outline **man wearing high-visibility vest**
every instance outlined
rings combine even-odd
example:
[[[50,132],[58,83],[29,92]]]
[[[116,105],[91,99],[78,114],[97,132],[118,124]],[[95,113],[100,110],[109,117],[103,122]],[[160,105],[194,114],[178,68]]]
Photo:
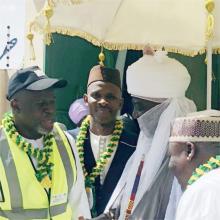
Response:
[[[60,80],[46,77],[36,66],[19,70],[9,79],[7,98],[10,102],[12,113],[6,114],[2,121],[0,131],[0,220],[29,220],[33,219],[52,220],[74,220],[81,216],[90,217],[89,209],[83,185],[83,177],[81,168],[79,165],[79,159],[75,153],[75,147],[74,142],[68,134],[64,132],[58,123],[54,123],[55,103],[54,89],[62,88],[68,83],[64,80]]]

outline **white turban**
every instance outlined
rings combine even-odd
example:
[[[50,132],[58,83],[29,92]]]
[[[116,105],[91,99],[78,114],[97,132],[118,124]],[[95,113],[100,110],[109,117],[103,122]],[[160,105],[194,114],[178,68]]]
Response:
[[[167,52],[163,51],[156,51],[154,55],[145,55],[137,61],[128,67],[127,72],[127,89],[129,93],[133,96],[138,97],[145,99],[150,98],[166,98],[183,97],[190,83],[190,76],[185,66],[175,59],[167,57]]]

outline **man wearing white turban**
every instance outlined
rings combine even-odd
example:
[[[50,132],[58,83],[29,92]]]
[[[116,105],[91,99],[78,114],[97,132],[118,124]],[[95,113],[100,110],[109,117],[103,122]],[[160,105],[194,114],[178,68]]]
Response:
[[[141,130],[136,150],[128,162],[117,186],[111,198],[105,211],[106,218],[110,216],[109,211],[114,209],[114,218],[122,220],[126,219],[139,220],[161,220],[165,219],[169,220],[174,219],[175,211],[177,203],[181,194],[181,191],[178,184],[170,172],[168,168],[169,159],[167,153],[171,122],[177,117],[184,116],[188,113],[196,110],[195,104],[190,100],[185,97],[185,93],[190,83],[190,76],[186,68],[181,63],[174,59],[168,58],[166,51],[157,51],[149,55],[149,52],[132,65],[128,67],[127,74],[127,88],[132,97],[134,106],[134,117],[138,117],[138,122]]]

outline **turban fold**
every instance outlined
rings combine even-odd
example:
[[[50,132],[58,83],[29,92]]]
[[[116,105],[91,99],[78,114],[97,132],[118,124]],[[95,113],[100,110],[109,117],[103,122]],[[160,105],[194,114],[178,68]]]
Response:
[[[167,56],[167,52],[163,51],[156,51],[154,55],[145,55],[137,61],[129,66],[127,70],[127,74],[126,78],[127,82],[127,90],[132,96],[137,97],[144,99],[153,98],[165,98],[184,97],[190,82],[190,76],[185,66],[178,61],[174,59]]]

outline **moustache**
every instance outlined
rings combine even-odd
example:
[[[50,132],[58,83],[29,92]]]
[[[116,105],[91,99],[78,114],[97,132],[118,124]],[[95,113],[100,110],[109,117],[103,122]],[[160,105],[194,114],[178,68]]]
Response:
[[[105,110],[103,111],[109,110],[107,111],[111,112],[111,108],[110,108],[107,106],[99,106],[98,105],[97,110]]]

